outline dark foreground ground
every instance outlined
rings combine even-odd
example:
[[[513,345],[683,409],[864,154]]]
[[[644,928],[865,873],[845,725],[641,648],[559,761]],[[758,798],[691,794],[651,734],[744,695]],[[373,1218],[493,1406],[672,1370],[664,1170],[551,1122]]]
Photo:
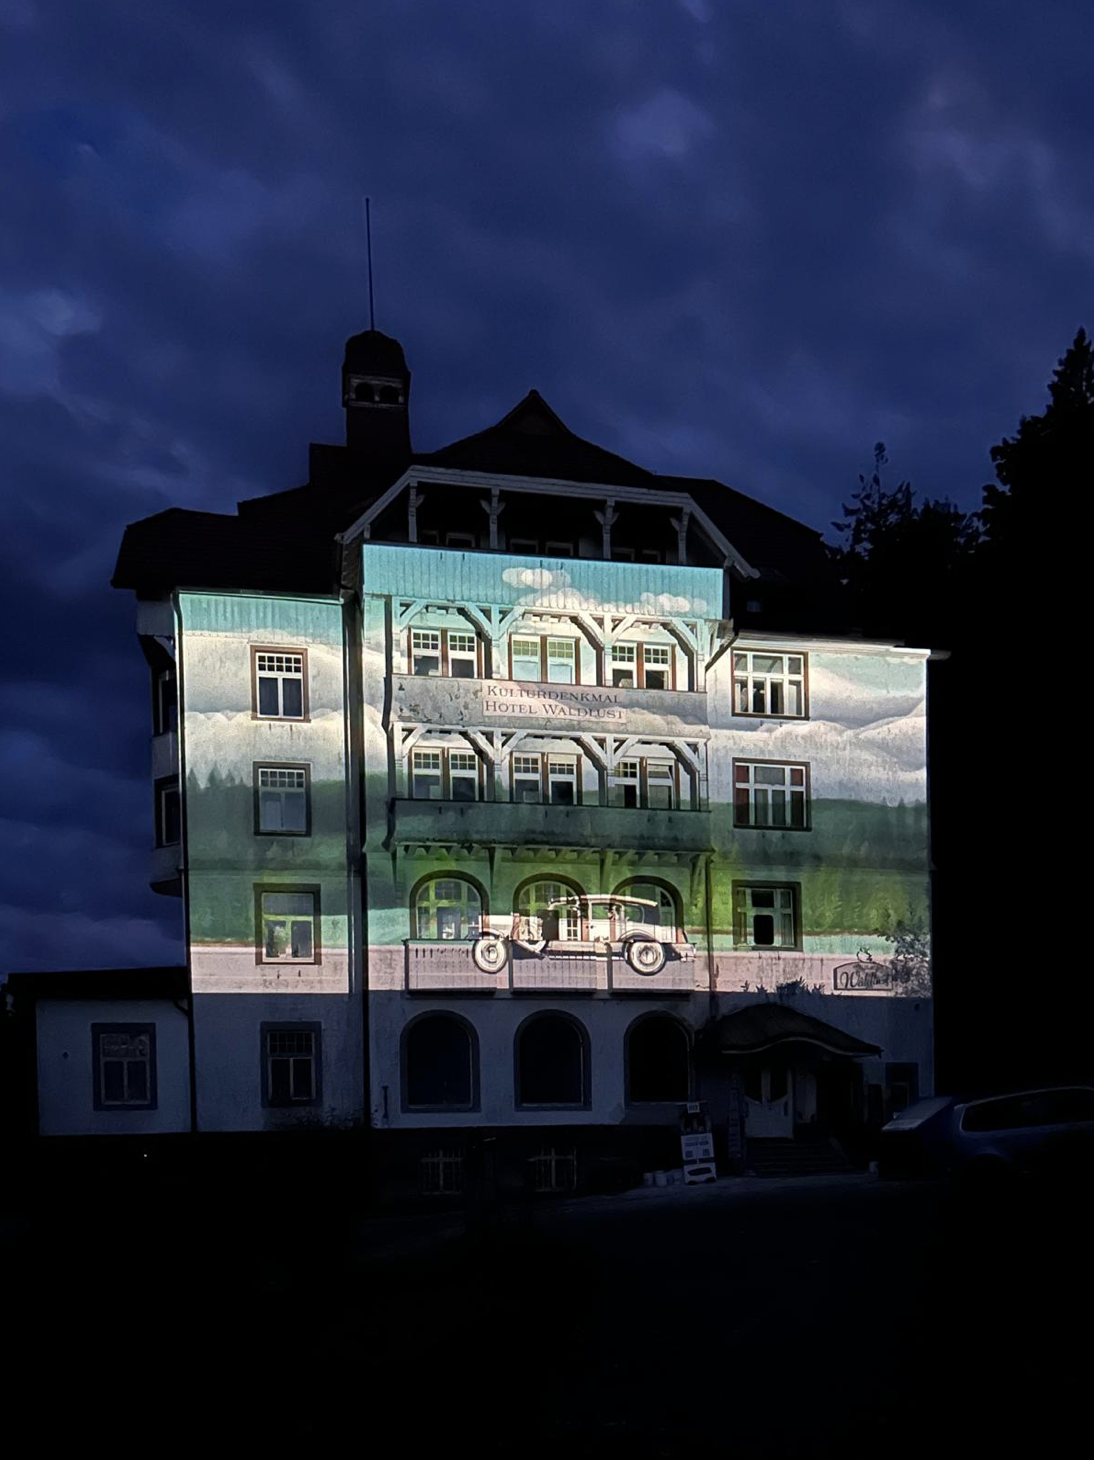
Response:
[[[1091,1344],[1090,1200],[1076,1188],[969,1194],[943,1186],[848,1178],[732,1183],[576,1201],[491,1218],[469,1232],[461,1215],[361,1221],[347,1200],[286,1178],[235,1192],[163,1189],[156,1181],[63,1185],[18,1209],[3,1231],[3,1426],[13,1454],[67,1442],[82,1452],[132,1456],[241,1447],[251,1454],[319,1454],[333,1445],[355,1454],[557,1456],[899,1456],[1059,1454],[1086,1433]]]

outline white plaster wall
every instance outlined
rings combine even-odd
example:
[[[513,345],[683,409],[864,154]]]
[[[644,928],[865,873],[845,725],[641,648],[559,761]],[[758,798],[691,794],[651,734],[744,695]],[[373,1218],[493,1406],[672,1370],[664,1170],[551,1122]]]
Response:
[[[365,1120],[363,1038],[360,1003],[356,997],[334,994],[309,996],[283,992],[266,995],[250,992],[234,996],[229,993],[195,994],[195,1040],[199,1129],[203,1131],[253,1131],[282,1129],[305,1125],[349,1126]],[[287,1108],[262,1106],[261,1027],[264,1022],[305,1022],[321,1024],[321,1100],[318,1105]]]
[[[39,1130],[42,1135],[158,1134],[189,1131],[190,1107],[187,1017],[169,1000],[110,1000],[40,1000],[37,1005],[37,1035]],[[149,1110],[94,1110],[92,1025],[96,1023],[155,1024],[157,1107]]]

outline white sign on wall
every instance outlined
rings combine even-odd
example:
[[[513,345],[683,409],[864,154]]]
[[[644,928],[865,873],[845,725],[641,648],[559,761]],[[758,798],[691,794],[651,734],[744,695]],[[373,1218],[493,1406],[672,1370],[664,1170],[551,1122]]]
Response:
[[[594,720],[611,723],[624,723],[626,716],[621,695],[609,689],[560,687],[554,689],[541,685],[529,688],[513,683],[486,682],[483,687],[482,709],[484,717],[501,716],[506,718],[526,716],[538,719],[570,719],[583,721]]]

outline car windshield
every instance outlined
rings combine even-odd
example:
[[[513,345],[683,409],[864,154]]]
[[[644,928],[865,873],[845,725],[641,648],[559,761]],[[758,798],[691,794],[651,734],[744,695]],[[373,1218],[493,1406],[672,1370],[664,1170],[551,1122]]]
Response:
[[[885,1126],[887,1130],[911,1129],[920,1125],[947,1107],[951,1102],[951,1097],[940,1096],[921,1099],[906,1108]]]

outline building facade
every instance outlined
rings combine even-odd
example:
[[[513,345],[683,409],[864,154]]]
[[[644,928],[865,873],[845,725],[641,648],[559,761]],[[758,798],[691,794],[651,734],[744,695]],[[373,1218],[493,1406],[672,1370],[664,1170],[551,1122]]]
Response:
[[[575,437],[533,391],[498,425],[433,454],[410,451],[408,373],[399,345],[371,330],[349,341],[342,373],[347,445],[313,448],[307,486],[241,504],[235,517],[171,511],[128,528],[114,583],[137,592],[139,636],[153,676],[154,886],[184,904],[193,1068],[189,1123],[202,1131],[268,1131],[309,1125],[370,1129],[377,1162],[397,1182],[457,1187],[469,1148],[491,1137],[504,1167],[540,1185],[572,1185],[592,1163],[622,1156],[647,1164],[669,1149],[683,1103],[705,1100],[718,1125],[740,1108],[750,1138],[789,1139],[859,1129],[931,1088],[931,1001],[924,955],[929,919],[925,648],[863,642],[838,629],[820,536],[718,482],[657,476]]]

